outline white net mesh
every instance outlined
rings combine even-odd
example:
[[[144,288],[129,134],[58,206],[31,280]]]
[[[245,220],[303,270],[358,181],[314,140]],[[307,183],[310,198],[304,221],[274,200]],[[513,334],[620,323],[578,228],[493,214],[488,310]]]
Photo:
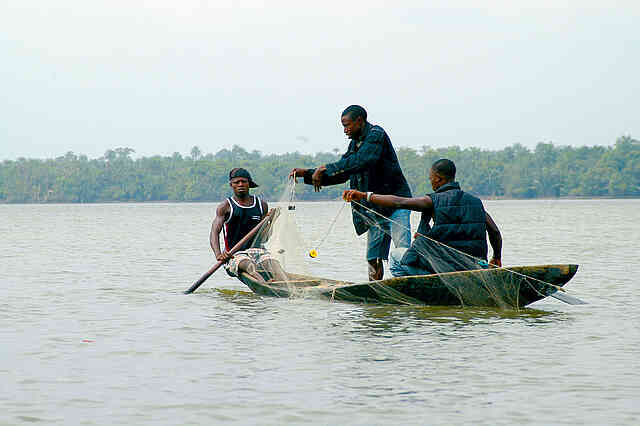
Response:
[[[550,265],[508,268],[489,268],[485,260],[475,258],[438,242],[427,238],[418,250],[419,255],[430,267],[432,274],[428,275],[397,277],[378,281],[359,283],[310,276],[308,266],[310,247],[301,235],[296,220],[295,199],[295,183],[291,180],[285,189],[280,202],[286,204],[287,208],[273,208],[271,214],[273,219],[265,224],[253,240],[252,247],[266,250],[272,257],[271,261],[258,265],[258,270],[263,280],[241,274],[240,279],[258,294],[281,297],[324,297],[329,299],[356,302],[415,305],[487,306],[508,309],[517,309],[539,299],[556,293],[559,287],[571,278],[575,272],[576,265]],[[380,226],[388,219],[361,205],[358,214],[372,227],[377,227],[387,234],[390,228]],[[333,224],[328,224],[328,231],[319,244],[332,237],[331,230]]]

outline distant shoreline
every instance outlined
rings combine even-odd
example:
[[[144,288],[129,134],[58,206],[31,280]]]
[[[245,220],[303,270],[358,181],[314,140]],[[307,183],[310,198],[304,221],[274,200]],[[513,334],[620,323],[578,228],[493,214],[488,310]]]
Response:
[[[62,202],[58,201],[54,202],[12,202],[0,201],[0,205],[89,205],[112,204],[208,204],[217,204],[224,200],[212,201],[182,201],[160,200],[152,201],[108,201],[86,202]],[[571,197],[550,197],[528,198],[492,197],[478,197],[483,201],[574,201],[597,200],[622,200],[626,199],[631,200],[636,199],[640,199],[638,196],[602,196],[598,197],[592,196],[573,196]],[[335,199],[313,200],[296,200],[296,203],[313,203],[336,202],[342,202],[340,198]],[[288,203],[285,201],[265,200],[270,203]]]
[[[94,159],[72,153],[50,160],[31,160],[5,161],[0,163],[0,203],[46,204],[51,203],[175,202],[209,202],[229,197],[228,171],[234,165],[246,168],[260,186],[255,192],[262,194],[266,200],[281,200],[284,191],[290,190],[286,176],[295,167],[341,162],[339,153],[263,155],[259,152],[249,152],[236,145],[231,150],[224,149],[214,154],[204,154],[195,146],[190,156],[184,157],[178,153],[170,157],[144,157],[133,160],[131,147],[108,150],[102,158]],[[455,162],[461,172],[457,178],[464,191],[487,200],[529,199],[622,199],[640,197],[640,141],[624,135],[611,147],[576,148],[555,146],[551,143],[539,143],[533,151],[517,144],[498,151],[453,147],[437,149],[426,147],[420,150],[398,148],[397,155],[405,178],[413,193],[421,195],[432,192],[427,167],[439,158],[448,158]],[[296,200],[323,201],[340,199],[344,189],[352,184],[343,187],[339,184],[326,186],[321,193],[316,193],[311,185],[295,186]]]

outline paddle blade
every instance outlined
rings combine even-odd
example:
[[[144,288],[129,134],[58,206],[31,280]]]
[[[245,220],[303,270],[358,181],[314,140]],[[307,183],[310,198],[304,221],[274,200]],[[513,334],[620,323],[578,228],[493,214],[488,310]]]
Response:
[[[197,280],[190,288],[185,291],[184,290],[184,294],[191,294],[215,272],[219,267],[223,265],[223,263],[222,262],[218,262],[210,269]]]
[[[558,291],[551,294],[550,295],[550,296],[568,304],[575,305],[581,305],[588,304],[588,303],[576,297],[572,296],[560,291]]]

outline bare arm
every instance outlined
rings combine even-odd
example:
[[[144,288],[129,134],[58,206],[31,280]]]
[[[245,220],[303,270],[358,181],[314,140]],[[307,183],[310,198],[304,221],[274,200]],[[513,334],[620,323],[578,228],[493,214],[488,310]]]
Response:
[[[229,204],[225,201],[218,206],[216,210],[216,215],[213,221],[210,234],[210,245],[218,261],[226,261],[232,257],[225,251],[223,254],[220,250],[220,245],[219,236],[223,226],[230,213]]]
[[[502,240],[501,234],[497,226],[490,215],[486,212],[486,226],[489,239],[493,252],[493,254],[489,264],[500,267],[502,266],[501,258]]]
[[[393,195],[388,195],[372,194],[369,200],[371,203],[383,207],[387,207],[417,211],[422,212],[427,212],[433,209],[433,200],[428,196],[411,198],[401,197]],[[343,194],[343,199],[348,202],[355,201],[366,200],[367,193],[355,190],[346,190]]]

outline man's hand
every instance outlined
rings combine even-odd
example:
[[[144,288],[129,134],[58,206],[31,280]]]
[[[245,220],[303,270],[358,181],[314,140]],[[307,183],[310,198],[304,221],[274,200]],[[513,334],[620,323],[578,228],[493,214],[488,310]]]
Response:
[[[225,250],[218,255],[216,257],[217,260],[224,263],[228,262],[233,256],[232,254]]]
[[[354,190],[345,190],[342,197],[344,201],[348,202],[355,201],[359,201],[365,199],[366,199],[366,193],[360,191]]]
[[[498,259],[494,257],[492,257],[489,262],[490,267],[502,267],[502,264],[501,259]]]
[[[326,167],[323,165],[316,168],[316,169],[312,176],[312,182],[315,192],[319,192],[322,186],[321,187],[322,179],[322,174],[326,171]]]
[[[307,170],[308,169],[300,168],[295,168],[293,169],[292,169],[288,176],[289,179],[294,178],[297,180],[297,178],[302,177]]]

